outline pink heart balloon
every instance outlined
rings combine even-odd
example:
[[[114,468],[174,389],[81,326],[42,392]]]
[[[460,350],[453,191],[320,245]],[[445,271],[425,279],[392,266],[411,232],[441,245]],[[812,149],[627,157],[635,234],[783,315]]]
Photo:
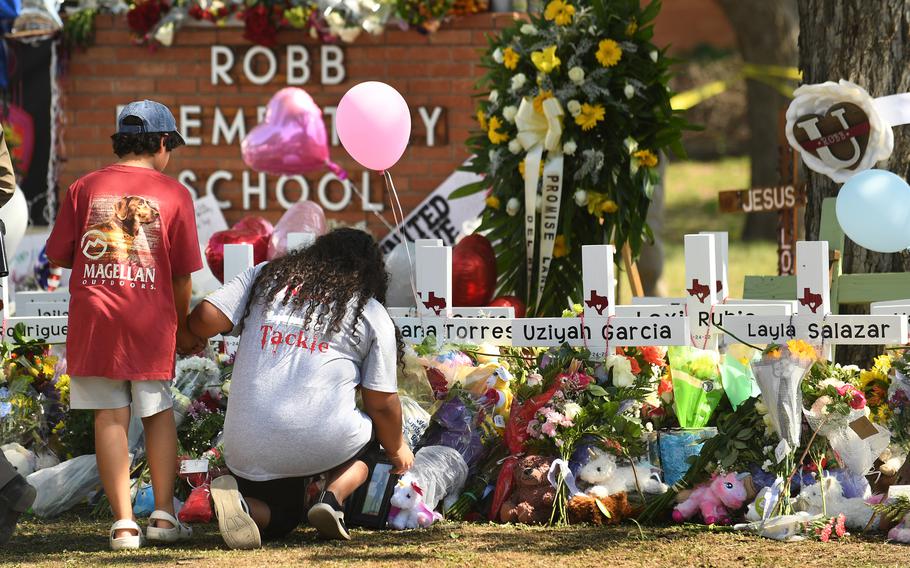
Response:
[[[270,238],[268,246],[268,259],[272,260],[287,253],[287,239],[288,233],[311,233],[318,237],[326,233],[326,219],[322,207],[311,201],[302,201],[294,204],[281,218],[275,226]]]
[[[278,175],[300,175],[322,170],[327,168],[344,180],[347,176],[343,169],[330,161],[328,141],[322,111],[307,92],[297,87],[288,87],[278,91],[269,101],[263,122],[251,130],[240,144],[244,162],[255,171]]]
[[[336,110],[336,127],[342,145],[354,159],[366,168],[377,171],[384,171],[392,167],[401,158],[408,144],[411,128],[411,119],[408,105],[400,93],[392,87],[382,82],[370,81],[353,86],[343,97]]]

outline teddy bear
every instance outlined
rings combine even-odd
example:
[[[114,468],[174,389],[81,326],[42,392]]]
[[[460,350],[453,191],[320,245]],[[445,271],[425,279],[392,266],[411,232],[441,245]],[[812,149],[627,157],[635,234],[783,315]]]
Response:
[[[548,480],[548,475],[553,459],[537,455],[524,456],[519,462],[514,473],[514,489],[512,494],[500,509],[500,519],[504,522],[517,522],[525,524],[538,524],[547,521],[551,515],[556,492]]]
[[[607,525],[618,524],[624,519],[632,516],[633,510],[624,491],[605,497],[596,497],[588,495],[576,495],[569,500],[567,510],[570,523],[590,523],[596,525]],[[604,514],[604,509],[608,512],[609,516]]]
[[[844,514],[846,518],[846,526],[851,529],[862,530],[867,526],[874,513],[870,505],[881,501],[882,496],[867,496],[850,498],[845,497],[843,485],[835,476],[825,475],[822,481],[803,487],[796,501],[794,508],[798,511],[804,511],[814,514],[820,514],[824,513],[829,517]],[[824,489],[824,503],[823,500],[822,489]]]
[[[672,517],[675,522],[682,522],[700,512],[705,524],[730,524],[730,512],[740,509],[748,498],[746,487],[742,480],[734,472],[723,475],[714,474],[710,481],[695,488],[688,498],[673,509]]]
[[[590,486],[586,492],[593,497],[603,498],[617,493],[637,490],[636,477],[643,493],[652,494],[658,494],[667,492],[667,486],[651,476],[650,468],[641,466],[627,466],[619,467],[613,454],[594,448],[589,449],[590,459],[579,471],[579,478]]]

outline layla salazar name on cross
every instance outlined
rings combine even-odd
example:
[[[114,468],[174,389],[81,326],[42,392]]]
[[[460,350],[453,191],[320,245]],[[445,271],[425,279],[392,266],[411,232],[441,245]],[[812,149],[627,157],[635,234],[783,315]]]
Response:
[[[893,335],[892,325],[887,323],[850,323],[828,322],[812,322],[805,326],[805,334],[798,334],[805,339],[812,340],[851,339],[885,339]],[[792,324],[772,324],[751,323],[747,325],[747,335],[751,338],[769,338],[773,341],[796,338],[798,333],[797,326]]]

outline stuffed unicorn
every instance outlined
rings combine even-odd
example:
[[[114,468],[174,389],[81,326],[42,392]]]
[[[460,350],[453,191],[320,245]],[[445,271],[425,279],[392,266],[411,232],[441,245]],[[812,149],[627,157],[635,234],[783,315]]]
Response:
[[[723,476],[714,474],[709,482],[698,486],[686,500],[675,507],[672,515],[674,521],[681,522],[694,516],[699,511],[705,524],[730,524],[730,512],[740,509],[747,498],[747,492],[744,484],[735,473],[729,473]]]
[[[815,514],[825,513],[828,517],[844,514],[846,518],[846,526],[851,529],[864,529],[872,517],[874,512],[870,504],[881,500],[881,497],[862,497],[848,498],[844,496],[844,488],[836,477],[829,475],[825,475],[822,481],[803,487],[796,501],[794,509]],[[822,488],[824,488],[824,504],[822,498]]]
[[[392,528],[399,530],[430,527],[436,520],[442,519],[441,515],[429,509],[423,501],[423,491],[411,475],[405,474],[398,483],[391,498],[391,504],[393,508],[390,514],[389,523]]]
[[[641,466],[630,466],[618,467],[614,455],[592,447],[589,451],[591,459],[579,471],[579,478],[590,485],[587,493],[591,496],[602,498],[622,492],[634,491],[636,487],[636,476],[644,494],[658,494],[667,492],[667,486],[651,476],[650,468]]]

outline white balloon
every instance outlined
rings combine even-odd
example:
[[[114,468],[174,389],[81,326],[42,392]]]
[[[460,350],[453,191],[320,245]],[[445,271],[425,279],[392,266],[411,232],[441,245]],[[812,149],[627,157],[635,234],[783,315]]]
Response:
[[[0,220],[2,220],[6,228],[5,241],[7,257],[11,263],[17,251],[19,244],[24,236],[29,222],[29,213],[26,199],[21,189],[17,187],[10,201],[0,209]]]
[[[414,292],[411,283],[412,268],[416,260],[416,250],[413,242],[402,241],[385,258],[386,269],[389,274],[389,282],[386,299],[386,305],[390,307],[411,307],[415,306]]]

